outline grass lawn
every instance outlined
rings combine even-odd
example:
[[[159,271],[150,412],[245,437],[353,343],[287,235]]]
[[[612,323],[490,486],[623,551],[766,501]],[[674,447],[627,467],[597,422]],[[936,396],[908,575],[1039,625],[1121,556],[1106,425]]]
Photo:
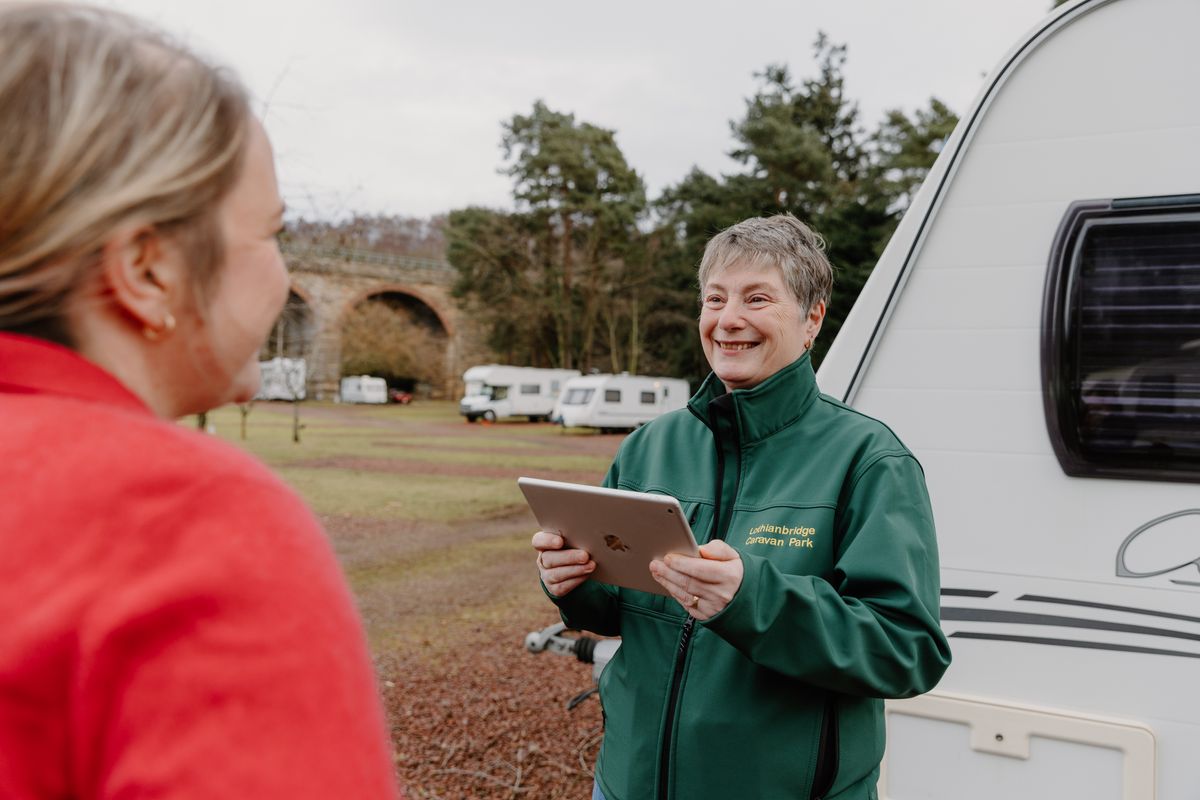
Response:
[[[246,419],[246,437],[241,439],[241,415],[236,407],[225,407],[209,414],[208,420],[217,435],[257,455],[292,485],[319,514],[441,521],[490,518],[525,508],[514,478],[522,474],[604,475],[615,447],[596,454],[576,453],[570,445],[579,439],[554,426],[515,422],[490,425],[466,425],[451,402],[431,402],[409,406],[372,407],[308,403],[302,404],[300,442],[293,442],[292,408],[286,403],[256,403]]]

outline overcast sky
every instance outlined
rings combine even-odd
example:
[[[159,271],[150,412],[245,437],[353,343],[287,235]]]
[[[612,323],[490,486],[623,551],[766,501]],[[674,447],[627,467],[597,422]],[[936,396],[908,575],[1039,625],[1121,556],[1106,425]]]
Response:
[[[728,122],[741,117],[757,82],[752,75],[772,63],[787,63],[797,79],[815,72],[811,45],[820,29],[847,47],[846,94],[859,102],[863,125],[873,129],[888,108],[912,111],[935,96],[963,115],[1000,58],[1049,12],[1052,0],[689,0],[609,0],[603,3],[538,0],[422,0],[99,0],[159,24],[212,59],[236,69],[265,113],[266,125],[274,143],[284,197],[294,215],[329,218],[356,212],[425,216],[472,204],[510,208],[510,180],[501,174],[500,123],[542,98],[551,108],[616,131],[619,145],[654,197],[697,165],[711,173],[736,171]]]

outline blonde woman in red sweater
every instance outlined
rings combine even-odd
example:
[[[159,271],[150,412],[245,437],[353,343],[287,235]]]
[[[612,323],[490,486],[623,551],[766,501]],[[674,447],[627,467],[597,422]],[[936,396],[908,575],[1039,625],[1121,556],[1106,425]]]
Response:
[[[275,241],[282,213],[270,145],[238,82],[138,22],[115,13],[58,4],[9,4],[0,9],[0,488],[0,796],[17,800],[49,798],[392,798],[398,794],[370,661],[354,607],[320,526],[294,494],[253,459],[171,420],[254,395],[258,382],[257,353],[285,301],[289,281]]]

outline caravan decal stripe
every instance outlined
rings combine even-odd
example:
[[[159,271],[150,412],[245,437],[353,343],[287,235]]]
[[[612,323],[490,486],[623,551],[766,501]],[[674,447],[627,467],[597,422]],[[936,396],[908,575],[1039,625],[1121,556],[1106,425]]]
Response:
[[[1195,641],[1200,641],[1200,634],[1090,619],[1018,612],[963,608],[942,608],[941,620],[1009,623],[1056,626],[1158,636]]]
[[[990,590],[958,589],[954,588],[942,588],[940,592],[941,596],[988,598],[993,596],[998,592]]]
[[[1012,642],[1111,651],[1155,655],[1173,656],[1200,659],[1200,654],[1180,651],[1158,649],[1108,643],[1061,639],[968,632],[951,633],[949,638]]]
[[[1134,608],[1118,605],[1037,595],[1022,595],[1016,598],[1019,601],[1040,602],[1117,611],[1127,613],[1146,615],[1183,621],[1200,623],[1200,617],[1191,616],[1155,610]]]

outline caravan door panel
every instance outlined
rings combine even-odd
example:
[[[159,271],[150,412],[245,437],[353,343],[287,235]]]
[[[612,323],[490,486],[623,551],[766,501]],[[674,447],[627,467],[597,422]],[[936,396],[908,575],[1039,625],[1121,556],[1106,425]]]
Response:
[[[1067,798],[1143,800],[1155,796],[1155,738],[1150,728],[1125,722],[943,695],[893,703],[888,706],[889,738],[895,743],[889,752],[880,783],[888,800],[952,800],[976,796],[982,784],[995,796],[1040,800]]]

